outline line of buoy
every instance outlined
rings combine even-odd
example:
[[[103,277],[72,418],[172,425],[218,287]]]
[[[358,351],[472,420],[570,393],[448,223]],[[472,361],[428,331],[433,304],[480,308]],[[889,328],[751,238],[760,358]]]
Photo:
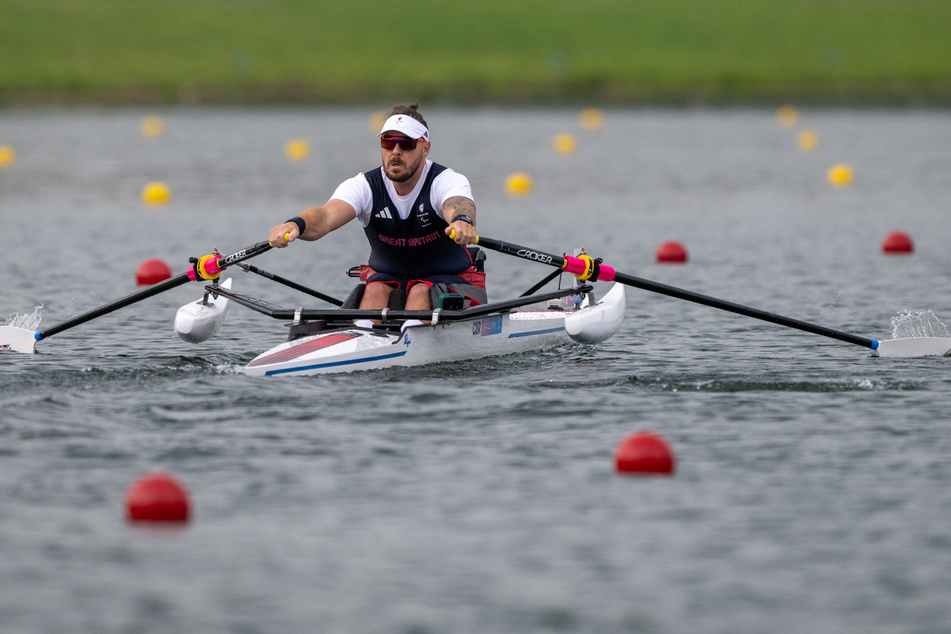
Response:
[[[171,193],[167,184],[159,181],[148,182],[143,188],[140,197],[143,205],[153,207],[169,205],[171,201]],[[140,130],[143,136],[148,139],[156,139],[162,137],[165,132],[165,124],[163,119],[158,116],[146,116],[141,121],[140,126]]]
[[[882,252],[887,255],[911,255],[914,251],[914,245],[912,239],[907,233],[900,231],[894,231],[886,236],[881,245]],[[833,165],[827,170],[826,177],[827,183],[834,188],[848,188],[854,184],[855,178],[852,167],[848,163],[841,162]],[[818,147],[819,143],[818,135],[813,130],[801,130],[798,134],[796,140],[797,147],[802,150],[812,150]],[[785,127],[792,127],[797,123],[799,116],[795,108],[791,106],[785,106],[778,109],[776,115],[778,123]]]
[[[523,172],[515,172],[508,175],[505,180],[504,189],[511,196],[523,196],[532,192],[534,185],[530,176]],[[566,155],[574,153],[578,147],[578,138],[570,132],[562,132],[555,135],[552,139],[551,147],[556,154]],[[600,129],[603,124],[604,118],[603,110],[591,107],[583,109],[579,116],[579,123],[584,130],[593,131]],[[370,119],[370,126],[375,133],[383,123],[385,116],[380,113],[375,113]]]
[[[826,179],[828,184],[837,188],[843,188],[851,186],[854,180],[854,175],[851,167],[844,163],[837,163],[827,170]],[[813,130],[805,129],[798,132],[796,138],[796,147],[803,151],[813,151],[819,146],[819,135]],[[779,108],[776,112],[776,120],[780,126],[788,128],[794,127],[799,121],[800,117],[798,111],[794,106],[788,105]]]

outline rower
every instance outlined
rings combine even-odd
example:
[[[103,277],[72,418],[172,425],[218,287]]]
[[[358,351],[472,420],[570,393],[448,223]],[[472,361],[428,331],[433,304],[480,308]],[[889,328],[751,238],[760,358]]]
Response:
[[[476,209],[469,182],[465,176],[428,158],[431,148],[430,129],[414,104],[394,106],[379,132],[382,165],[342,182],[324,205],[307,208],[291,219],[272,228],[269,240],[274,247],[283,248],[299,239],[315,241],[355,219],[360,221],[371,247],[368,265],[372,271],[366,278],[358,308],[379,310],[390,305],[391,296],[396,290],[405,293],[405,310],[425,310],[433,308],[432,289],[444,284],[447,289],[474,283],[461,274],[475,271],[473,259],[466,247],[476,239]]]

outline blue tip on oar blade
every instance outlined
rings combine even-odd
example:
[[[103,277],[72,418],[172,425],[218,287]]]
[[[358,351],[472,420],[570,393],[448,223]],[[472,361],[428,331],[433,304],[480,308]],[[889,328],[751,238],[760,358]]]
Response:
[[[871,349],[876,350],[879,348],[880,342],[877,340],[872,339],[871,342]]]

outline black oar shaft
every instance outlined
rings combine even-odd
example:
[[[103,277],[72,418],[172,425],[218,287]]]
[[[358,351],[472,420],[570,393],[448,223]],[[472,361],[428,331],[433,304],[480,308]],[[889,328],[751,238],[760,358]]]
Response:
[[[205,286],[206,291],[217,293],[241,305],[276,319],[285,320],[312,320],[325,319],[339,321],[358,319],[384,319],[390,321],[396,321],[410,319],[433,319],[436,313],[440,314],[439,321],[454,321],[510,311],[525,306],[571,295],[590,292],[593,288],[587,284],[576,288],[564,289],[536,295],[472,306],[459,310],[437,309],[414,310],[380,309],[302,309],[286,308],[255,298],[220,287]]]
[[[194,278],[187,272],[143,289],[126,297],[87,312],[38,332],[35,336],[36,340],[41,340],[104,315],[187,283]],[[272,247],[265,241],[256,244],[226,256],[218,258],[217,264],[222,269],[265,252]]]
[[[842,331],[761,310],[751,307],[712,297],[618,272],[615,272],[614,280],[626,285],[716,308],[749,317],[858,345],[872,349],[877,348],[877,342],[871,339],[861,337]]]
[[[342,306],[344,302],[340,300],[316,290],[309,288],[291,280],[262,269],[253,265],[246,264],[242,264],[240,268],[247,271],[261,276],[327,302],[337,306]]]
[[[598,279],[602,281],[615,281],[630,286],[765,321],[877,350],[879,341],[854,335],[850,333],[787,317],[750,307],[622,273],[605,266],[601,267]],[[552,254],[526,247],[479,236],[477,241],[478,245],[492,250],[563,269],[567,268],[570,262],[569,258]]]
[[[73,327],[77,326],[104,315],[184,284],[190,281],[188,275],[184,273],[177,276],[151,286],[138,292],[116,301],[89,311],[78,316],[55,325],[39,332],[36,336],[37,340],[41,340]]]
[[[557,267],[563,269],[567,262],[566,257],[547,253],[530,248],[490,238],[479,236],[476,244],[487,248],[493,250],[525,259]]]

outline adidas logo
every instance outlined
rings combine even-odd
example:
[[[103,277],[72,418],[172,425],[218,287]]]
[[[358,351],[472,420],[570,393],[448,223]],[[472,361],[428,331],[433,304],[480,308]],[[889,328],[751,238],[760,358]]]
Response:
[[[384,207],[384,208],[375,214],[376,217],[386,219],[392,219],[393,217],[388,207]]]

